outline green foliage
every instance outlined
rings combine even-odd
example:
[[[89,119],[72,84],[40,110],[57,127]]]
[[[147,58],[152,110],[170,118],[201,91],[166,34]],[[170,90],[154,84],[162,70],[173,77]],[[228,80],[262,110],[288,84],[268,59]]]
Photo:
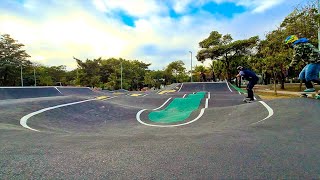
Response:
[[[0,86],[13,86],[20,85],[20,73],[21,65],[23,69],[30,69],[28,68],[32,65],[31,62],[26,58],[30,57],[26,52],[26,51],[22,49],[24,45],[20,43],[16,40],[12,38],[7,34],[2,34],[4,35],[0,35]]]
[[[218,32],[216,31],[212,31],[209,36],[209,37],[200,42],[199,45],[202,48],[209,48],[220,44],[221,43],[221,39],[222,35]]]
[[[257,47],[259,40],[258,36],[255,36],[248,39],[243,40],[231,41],[233,40],[230,34],[227,34],[223,36],[216,31],[213,31],[208,38],[200,42],[199,44],[203,49],[200,50],[197,55],[197,60],[203,62],[207,59],[222,61],[225,65],[222,70],[226,74],[228,79],[234,74],[231,69],[237,68],[231,65],[235,64],[240,64],[238,63],[231,63],[243,58],[248,57],[253,54],[255,48]]]
[[[179,60],[178,61],[174,61],[169,64],[165,69],[164,72],[165,83],[168,84],[180,82],[183,82],[188,81],[188,76],[186,73],[186,68],[183,66],[185,65],[183,61]]]

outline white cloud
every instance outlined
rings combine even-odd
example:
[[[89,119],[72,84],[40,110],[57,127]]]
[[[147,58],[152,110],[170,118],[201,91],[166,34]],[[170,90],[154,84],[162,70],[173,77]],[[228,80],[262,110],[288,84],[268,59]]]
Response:
[[[183,13],[188,9],[190,4],[194,2],[191,0],[180,0],[178,1],[174,1],[173,8],[175,11],[175,12],[179,13]]]
[[[165,4],[159,3],[162,1],[148,0],[119,0],[93,0],[93,2],[97,8],[98,9],[105,12],[112,12],[115,10],[122,10],[129,14],[129,15],[137,17],[147,17],[151,14],[160,14],[169,10],[163,5]]]
[[[242,5],[248,7],[253,8],[253,10],[252,12],[256,13],[260,13],[265,11],[277,5],[281,4],[286,0],[240,0],[236,3],[239,5]]]
[[[277,5],[281,4],[286,0],[180,0],[178,1],[174,1],[173,6],[175,11],[180,13],[186,11],[190,5],[198,7],[201,6],[206,3],[210,2],[214,2],[219,4],[228,2],[237,4],[237,5],[246,7],[253,10],[251,11],[255,13],[260,13],[265,11]]]

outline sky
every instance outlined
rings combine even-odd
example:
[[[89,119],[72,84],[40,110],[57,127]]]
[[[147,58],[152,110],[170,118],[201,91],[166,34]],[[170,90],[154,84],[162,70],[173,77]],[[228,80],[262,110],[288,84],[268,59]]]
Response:
[[[151,64],[148,69],[161,70],[171,62],[179,60],[183,61],[187,69],[191,69],[191,56],[193,66],[202,64],[195,57],[199,50],[199,42],[208,37],[211,31],[217,31],[222,34],[231,34],[234,40],[244,39],[258,35],[262,40],[266,33],[277,28],[286,16],[299,4],[303,4],[305,0],[0,0],[0,34],[9,34],[19,42],[25,44],[24,48],[31,57],[30,60],[44,65],[51,66],[65,65],[69,71],[77,67],[73,56],[83,60],[97,58],[124,58],[130,60],[138,60]]]

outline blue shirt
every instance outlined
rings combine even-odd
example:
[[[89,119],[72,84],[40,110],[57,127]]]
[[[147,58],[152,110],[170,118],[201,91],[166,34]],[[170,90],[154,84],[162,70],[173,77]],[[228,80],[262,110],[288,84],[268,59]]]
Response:
[[[253,71],[246,69],[244,69],[240,71],[239,74],[244,77],[244,79],[248,80],[249,81],[253,81],[251,80],[258,81],[258,79],[259,79]]]

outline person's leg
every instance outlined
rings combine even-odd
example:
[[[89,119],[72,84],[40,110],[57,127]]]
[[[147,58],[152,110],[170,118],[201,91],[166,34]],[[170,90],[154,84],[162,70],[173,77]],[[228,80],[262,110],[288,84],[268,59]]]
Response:
[[[318,64],[312,63],[314,64],[308,64],[305,72],[306,74],[306,82],[309,82],[308,86],[310,86],[306,88],[308,88],[310,92],[315,91],[315,89],[312,84],[311,82],[318,83],[318,85],[320,81],[319,76],[320,66],[319,62]]]
[[[312,80],[313,82],[318,84],[319,86],[320,84],[320,63],[315,63],[317,64],[312,64],[311,68],[309,69],[311,70],[310,75],[312,78]]]
[[[312,81],[309,81],[303,80],[303,84],[304,82],[307,89],[312,89],[313,87]]]
[[[254,86],[256,83],[255,81],[249,81],[248,85],[247,86],[248,98],[251,98],[249,99],[253,101],[254,99],[254,97],[253,90],[252,90]]]
[[[320,84],[320,63],[315,63],[317,64],[314,64],[312,69],[313,71],[313,75],[312,73],[313,77],[313,81],[312,79],[313,82],[318,84],[319,86]],[[314,98],[319,99],[320,99],[320,89],[317,93],[316,97]]]
[[[312,88],[313,87],[311,82],[307,82],[306,79],[306,70],[308,65],[306,65],[302,70],[299,75],[299,78],[298,79],[302,80],[303,83],[305,83],[306,89]],[[310,85],[311,83],[311,87]]]

